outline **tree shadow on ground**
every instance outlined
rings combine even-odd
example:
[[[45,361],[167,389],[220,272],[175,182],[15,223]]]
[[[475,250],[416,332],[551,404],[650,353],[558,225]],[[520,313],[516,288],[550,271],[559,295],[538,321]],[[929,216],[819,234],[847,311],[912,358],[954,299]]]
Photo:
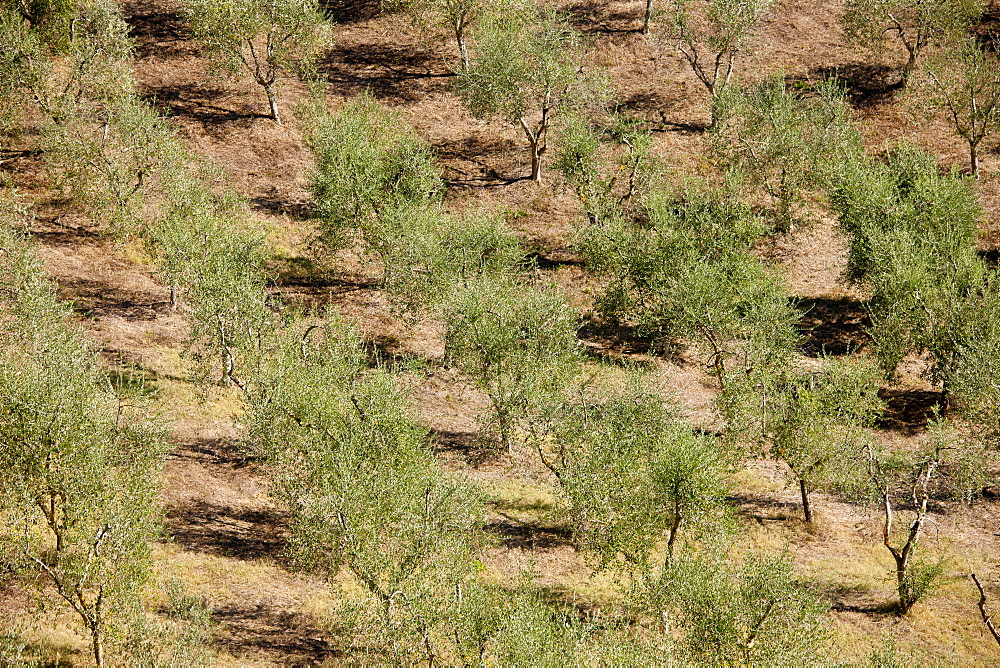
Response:
[[[856,107],[872,107],[891,101],[894,95],[903,89],[904,84],[900,69],[887,66],[862,63],[847,63],[833,66],[814,67],[809,70],[806,81],[832,79],[843,88],[850,104]],[[792,84],[803,81],[803,78],[787,77],[786,84]]]
[[[313,208],[309,201],[293,201],[282,197],[276,188],[272,186],[270,192],[266,195],[260,195],[249,199],[250,205],[255,210],[278,216],[285,215],[297,220],[304,221],[313,218]]]
[[[338,24],[347,24],[363,22],[374,18],[382,14],[383,3],[379,0],[320,0],[318,4],[329,20]]]
[[[849,298],[816,298],[799,300],[796,305],[803,314],[796,326],[804,338],[799,348],[802,353],[811,357],[826,355],[843,356],[859,351],[871,341],[867,330],[871,325],[870,317],[862,302]]]
[[[833,612],[842,613],[855,613],[877,618],[894,616],[898,615],[898,602],[894,601],[876,600],[871,592],[864,588],[858,587],[838,586],[823,593],[831,600],[830,608]]]
[[[198,122],[208,128],[216,126],[224,126],[239,122],[246,123],[255,119],[270,119],[269,115],[258,112],[249,112],[243,113],[217,105],[212,102],[231,93],[222,87],[193,82],[172,84],[158,87],[145,86],[145,96],[152,105],[166,115],[188,118]],[[261,107],[266,104],[262,100]],[[227,136],[224,132],[221,136]]]
[[[432,145],[439,159],[446,162],[445,169],[452,173],[446,176],[446,183],[449,188],[484,188],[508,186],[519,181],[526,180],[528,176],[504,176],[495,165],[503,164],[512,169],[510,156],[521,156],[525,150],[515,142],[505,138],[477,135],[441,140]]]
[[[198,500],[166,508],[164,524],[167,534],[174,542],[188,550],[229,558],[248,560],[267,558],[283,561],[287,546],[286,532],[287,514],[272,510],[257,510],[246,508],[218,505]]]
[[[318,665],[328,659],[346,658],[344,651],[334,646],[328,632],[312,625],[309,620],[300,615],[270,605],[259,604],[247,606],[228,605],[213,609],[211,619],[216,624],[213,645],[237,657],[252,656],[255,662],[262,660],[278,665],[293,666]]]
[[[136,46],[136,58],[140,59],[152,56],[163,58],[182,56],[197,53],[198,47],[190,41],[192,37],[183,16],[178,11],[170,11],[133,2],[128,2],[125,7],[126,21],[130,27],[130,35]]]
[[[709,127],[707,123],[670,121],[667,116],[668,111],[677,101],[669,98],[665,92],[653,90],[636,92],[617,104],[617,111],[628,111],[633,114],[641,114],[653,125],[652,130],[656,132],[676,132],[689,135],[696,135],[705,133]]]
[[[881,388],[878,393],[885,405],[883,412],[875,424],[880,428],[899,432],[905,435],[913,435],[924,430],[936,411],[943,408],[943,395],[942,391],[892,388]]]
[[[625,11],[609,9],[608,4],[592,0],[584,0],[567,6],[564,11],[568,14],[570,24],[576,29],[583,33],[609,35],[617,34],[628,35],[640,35],[643,17],[642,9],[635,11]]]
[[[799,520],[804,516],[801,506],[798,502],[784,501],[765,496],[748,493],[734,493],[727,496],[727,503],[735,509],[738,514],[753,520],[763,525],[765,521],[783,522]]]
[[[84,316],[97,319],[112,316],[131,322],[151,321],[173,312],[168,301],[157,295],[145,292],[125,290],[105,281],[77,278],[57,278],[57,290],[60,298],[72,302],[74,311]]]
[[[498,461],[501,457],[501,449],[495,441],[484,437],[477,432],[465,432],[431,429],[429,435],[431,445],[435,453],[445,455],[453,455],[475,468],[484,464]]]
[[[539,549],[552,549],[572,545],[572,531],[568,528],[549,528],[537,527],[517,521],[511,518],[506,518],[489,522],[483,527],[486,532],[498,538],[502,546],[508,549],[532,550]]]
[[[639,334],[634,327],[623,324],[606,322],[595,316],[585,316],[582,324],[577,331],[577,337],[584,345],[584,353],[589,356],[604,360],[621,360],[633,356],[661,356],[675,364],[682,366],[687,362],[680,356],[680,350],[666,345],[653,336]]]
[[[397,103],[411,103],[426,99],[429,95],[447,90],[451,85],[450,81],[455,75],[436,54],[418,46],[412,45],[367,44],[336,45],[317,65],[318,70],[337,91],[344,95],[356,95],[367,91],[379,100]]]

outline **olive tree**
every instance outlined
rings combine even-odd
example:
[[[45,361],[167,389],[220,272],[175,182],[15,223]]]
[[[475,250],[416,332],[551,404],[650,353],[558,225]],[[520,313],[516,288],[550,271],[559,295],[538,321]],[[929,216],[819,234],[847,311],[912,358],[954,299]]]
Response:
[[[95,219],[103,221],[119,232],[133,232],[141,229],[147,216],[147,198],[152,194],[163,191],[183,161],[183,149],[172,128],[147,102],[134,95],[123,95],[88,113],[75,114],[44,129],[42,143],[45,159],[53,176]]]
[[[643,578],[669,568],[682,528],[695,537],[724,525],[727,463],[712,437],[697,435],[690,425],[684,423],[663,399],[642,388],[633,386],[606,399],[607,389],[601,388],[599,401],[585,393],[580,403],[567,409],[557,424],[552,452],[538,451],[556,477],[570,502],[574,531],[579,544],[596,554],[603,566],[622,559]],[[654,550],[663,543],[663,557],[654,561]]]
[[[669,614],[664,618],[677,627],[689,657],[700,665],[809,665],[823,662],[823,650],[830,636],[822,622],[826,608],[817,596],[796,580],[788,554],[772,555],[752,552],[729,561],[724,545],[700,550],[688,550],[675,561],[661,583],[661,594]]]
[[[570,381],[578,371],[579,353],[576,335],[578,314],[554,290],[520,283],[506,276],[494,277],[487,276],[469,282],[455,291],[444,304],[446,357],[449,362],[469,375],[490,400],[491,414],[487,426],[496,427],[503,447],[512,450],[516,429],[519,425],[530,428],[533,421],[547,419],[548,413],[559,404]]]
[[[430,663],[440,661],[441,647],[451,642],[442,630],[451,594],[467,577],[480,521],[477,502],[463,484],[444,475],[433,458],[425,431],[412,422],[392,376],[381,369],[370,369],[359,340],[346,327],[327,317],[293,321],[266,338],[264,351],[245,375],[248,440],[266,458],[276,492],[292,511],[291,544],[298,563],[333,578],[347,574],[363,587],[389,640],[402,642],[394,650],[404,656],[416,646]]]
[[[32,32],[50,46],[64,48],[75,35],[75,25],[81,3],[77,0],[3,0],[0,4],[0,11],[16,15]]]
[[[731,438],[747,442],[757,442],[772,456],[786,463],[799,489],[804,519],[809,524],[815,519],[808,494],[818,486],[843,480],[846,469],[856,466],[858,450],[881,407],[878,397],[879,379],[869,364],[825,358],[822,369],[808,372],[781,365],[768,366],[759,373],[746,374],[734,380],[720,399]]]
[[[218,66],[231,73],[243,71],[250,74],[255,82],[262,87],[267,95],[271,117],[279,126],[282,122],[278,104],[278,81],[292,74],[307,70],[322,53],[330,42],[329,27],[317,3],[313,0],[185,0],[184,12],[194,35]]]
[[[347,102],[335,113],[320,112],[311,121],[308,143],[316,158],[311,187],[315,209],[322,222],[322,240],[335,248],[348,231],[357,230],[377,253],[383,235],[382,215],[398,209],[417,208],[438,203],[443,189],[440,167],[436,164],[430,147],[397,112],[388,110],[369,95],[363,94]]]
[[[196,346],[196,357],[204,362],[219,362],[221,366],[221,384],[239,383],[237,366],[240,358],[255,354],[259,350],[262,338],[272,325],[273,315],[266,300],[264,262],[267,256],[264,240],[255,231],[247,229],[240,219],[246,215],[245,205],[235,198],[217,194],[197,180],[181,179],[176,183],[170,199],[149,231],[149,238],[170,286],[174,301],[181,291],[189,305],[193,319],[192,341]]]
[[[70,309],[56,299],[56,293],[24,238],[5,226],[0,236],[0,326],[3,330],[0,371],[0,510],[6,529],[0,533],[0,545],[5,561],[39,576],[78,615],[86,630],[95,664],[105,666],[109,646],[138,611],[143,587],[151,576],[149,542],[156,534],[156,482],[161,448],[154,432],[111,391],[108,380],[71,319]]]
[[[997,54],[997,45],[993,44],[991,48],[985,48],[972,38],[966,38],[958,41],[941,54],[928,60],[926,70],[929,86],[924,86],[924,92],[930,92],[929,99],[945,110],[954,131],[966,142],[969,151],[970,167],[973,177],[979,179],[979,147],[983,140],[1000,127],[1000,58]]]
[[[901,70],[903,86],[905,85],[927,47],[938,42],[945,42],[963,35],[984,12],[986,4],[983,0],[936,0],[929,2],[922,0],[847,0],[842,21],[845,33],[849,39],[878,53],[884,51],[886,35],[892,35],[906,51],[907,59]]]
[[[886,163],[866,156],[844,162],[830,198],[850,241],[847,272],[850,279],[872,290],[869,302],[875,351],[888,375],[894,374],[900,361],[909,353],[929,352],[931,365],[928,370],[931,379],[942,383],[943,399],[948,400],[948,379],[961,360],[961,349],[987,327],[987,321],[995,319],[996,283],[988,281],[989,272],[974,248],[981,210],[968,181],[955,174],[940,174],[935,159],[912,148],[902,147],[889,153]]]
[[[583,73],[579,33],[560,16],[549,10],[519,8],[490,17],[481,27],[477,46],[471,65],[460,74],[459,91],[469,110],[477,117],[497,117],[520,126],[529,145],[531,160],[530,179],[541,182],[541,159],[547,149],[549,132],[555,117],[569,107],[584,103],[594,90],[594,85]]]
[[[790,231],[793,221],[793,205],[803,201],[807,192],[819,189],[827,184],[830,176],[828,165],[837,163],[843,156],[860,150],[860,140],[850,122],[842,91],[832,82],[821,83],[815,90],[788,91],[783,79],[773,79],[736,91],[726,103],[724,118],[712,135],[712,147],[724,166],[752,185],[763,190],[767,197],[777,203],[776,228],[782,232]]]
[[[582,246],[591,266],[611,279],[597,303],[601,314],[609,321],[634,327],[639,334],[650,338],[662,348],[677,347],[693,340],[707,357],[709,366],[723,387],[735,361],[743,371],[791,355],[796,339],[793,324],[798,318],[796,309],[790,305],[784,284],[770,267],[749,251],[764,228],[763,222],[735,197],[722,197],[693,190],[680,200],[663,191],[645,194],[643,212],[647,221],[640,225],[625,221],[610,225],[592,226],[585,230]]]
[[[670,0],[663,13],[665,37],[678,51],[710,96],[711,120],[710,126],[714,126],[719,117],[719,105],[734,80],[737,55],[751,47],[759,22],[772,6],[774,0]]]
[[[417,22],[429,28],[454,38],[458,48],[462,70],[470,67],[469,42],[470,37],[478,25],[493,8],[490,0],[418,0],[409,7]]]

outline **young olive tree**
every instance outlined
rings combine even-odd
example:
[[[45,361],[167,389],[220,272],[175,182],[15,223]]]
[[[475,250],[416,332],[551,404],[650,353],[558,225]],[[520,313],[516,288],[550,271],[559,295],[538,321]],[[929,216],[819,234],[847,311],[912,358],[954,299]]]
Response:
[[[879,452],[869,444],[866,448],[867,455],[869,492],[873,501],[880,506],[883,517],[882,541],[894,559],[898,601],[898,610],[904,614],[917,602],[928,595],[935,580],[941,573],[939,565],[921,563],[914,559],[928,514],[928,503],[934,490],[933,484],[941,463],[941,452],[937,449],[910,459],[896,453]],[[901,537],[896,536],[894,505],[900,502],[894,497],[899,486],[907,488],[912,521]]]
[[[400,300],[412,306],[429,306],[446,302],[454,291],[480,280],[499,280],[524,267],[524,250],[500,217],[482,212],[471,212],[464,215],[449,215],[437,204],[418,207],[404,207],[389,211],[365,231],[369,246],[378,252],[383,268],[383,285]]]
[[[434,31],[454,38],[459,52],[462,71],[470,67],[469,42],[470,36],[484,18],[493,8],[491,0],[418,0],[409,7],[418,23]]]
[[[468,574],[480,521],[478,505],[462,484],[443,475],[433,457],[424,431],[412,423],[393,377],[381,369],[370,370],[359,340],[344,327],[331,320],[292,322],[265,340],[265,348],[246,378],[246,420],[252,444],[268,459],[274,486],[293,514],[291,544],[300,564],[333,577],[347,573],[363,587],[375,605],[382,629],[402,658],[415,647],[421,647],[422,659],[434,665],[451,639],[445,629],[448,613],[443,607]]]
[[[578,543],[595,553],[603,566],[621,558],[644,579],[669,569],[682,528],[696,537],[723,525],[727,464],[712,437],[696,435],[691,426],[681,421],[663,399],[637,387],[597,403],[585,395],[583,402],[566,410],[555,431],[553,452],[545,453],[539,445],[539,455],[556,476],[571,505],[574,530]],[[653,559],[655,547],[666,544],[658,562]]]
[[[865,429],[872,425],[881,406],[878,398],[879,380],[868,364],[827,359],[821,371],[806,373],[786,367],[772,368],[734,380],[720,400],[732,438],[758,443],[772,456],[786,463],[800,492],[804,521],[811,523],[814,517],[808,493],[822,484],[842,480],[846,468],[854,466]]]
[[[773,4],[773,0],[669,0],[668,6],[664,11],[666,38],[679,52],[710,96],[711,128],[719,119],[719,106],[733,81],[738,53],[748,50],[753,41],[758,24]]]
[[[185,0],[184,12],[194,35],[218,66],[231,73],[246,71],[264,90],[268,99],[271,118],[278,124],[282,123],[278,102],[278,81],[293,74],[306,71],[327,47],[330,41],[329,27],[318,4],[313,0]]]
[[[490,400],[492,424],[498,430],[501,443],[508,451],[512,449],[517,425],[530,427],[534,421],[545,418],[552,409],[560,403],[563,393],[578,370],[579,354],[576,336],[578,314],[553,290],[523,284],[502,276],[481,278],[456,289],[444,304],[446,355],[449,362],[469,375]]]
[[[317,158],[311,186],[315,209],[322,222],[322,240],[335,247],[348,230],[357,230],[377,253],[384,235],[381,217],[387,212],[438,204],[443,187],[440,170],[428,145],[398,113],[388,110],[369,95],[363,94],[347,102],[334,114],[322,112],[312,120],[308,143]]]
[[[687,341],[696,341],[708,357],[708,364],[723,387],[733,369],[729,363],[736,360],[743,372],[791,356],[796,337],[793,327],[799,316],[790,304],[782,281],[749,250],[764,228],[761,221],[735,199],[690,192],[680,202],[664,193],[655,192],[644,197],[645,222],[642,226],[627,222],[587,228],[582,245],[591,267],[611,278],[597,306],[607,320],[634,327],[640,335],[650,337],[660,345],[678,346]]]
[[[844,163],[830,199],[840,216],[840,224],[850,240],[847,276],[872,291],[869,302],[875,351],[887,374],[893,375],[904,355],[929,352],[931,364],[928,372],[932,380],[942,383],[943,400],[949,400],[948,379],[961,362],[961,350],[996,319],[996,285],[974,247],[981,210],[968,181],[953,174],[940,175],[935,158],[904,146],[890,153],[886,163],[865,156]]]
[[[886,35],[893,35],[907,53],[907,60],[901,71],[904,87],[927,46],[961,37],[984,12],[987,3],[983,0],[936,0],[929,2],[922,0],[847,0],[842,21],[845,34],[851,40],[879,54],[885,50]]]
[[[48,582],[84,624],[96,666],[106,665],[109,647],[134,615],[139,614],[142,589],[152,573],[148,543],[157,531],[155,504],[160,445],[153,432],[109,390],[110,385],[71,319],[70,309],[60,302],[24,238],[13,232],[5,225],[0,234],[0,323],[2,334],[0,373],[0,512],[6,529],[0,533],[0,549],[6,562],[38,576],[38,583]]]
[[[663,163],[652,154],[652,133],[637,122],[614,114],[610,115],[611,128],[602,134],[581,114],[570,114],[561,128],[560,146],[554,165],[573,186],[586,214],[588,225],[601,226],[640,215],[642,194],[655,187],[664,169]]]
[[[63,122],[51,125],[44,130],[42,144],[45,159],[58,182],[71,193],[73,199],[85,205],[93,217],[106,223],[121,233],[142,229],[148,196],[161,189],[183,162],[183,149],[172,128],[148,103],[134,95],[123,95],[90,112],[65,118]]]
[[[954,130],[968,145],[972,177],[979,179],[979,147],[983,140],[1000,127],[1000,58],[997,51],[999,45],[995,43],[989,48],[985,48],[972,38],[966,38],[958,41],[940,55],[928,60],[926,70],[931,100],[945,110]]]
[[[185,294],[194,320],[192,340],[200,346],[195,356],[204,361],[218,361],[221,365],[221,384],[240,383],[237,368],[240,358],[254,355],[261,345],[262,338],[272,325],[273,315],[267,303],[265,267],[266,251],[264,240],[256,233],[247,229],[238,219],[247,212],[237,199],[218,195],[196,180],[181,179],[176,185],[170,200],[148,234],[170,286],[174,302],[180,290]]]
[[[62,50],[73,39],[79,10],[83,3],[78,0],[1,0],[0,5],[0,12],[9,13],[17,17],[21,23],[48,46],[56,50]]]
[[[793,221],[793,205],[804,200],[805,192],[823,187],[830,178],[828,165],[837,163],[843,155],[860,151],[860,139],[850,122],[842,91],[832,82],[821,83],[814,91],[788,91],[783,79],[774,79],[737,91],[727,102],[723,120],[712,135],[712,147],[724,166],[753,186],[761,189],[777,206],[776,227],[779,232],[790,232]]]
[[[561,17],[550,10],[518,9],[489,17],[481,27],[475,54],[470,66],[460,74],[459,91],[472,114],[478,117],[495,116],[520,126],[529,145],[531,158],[531,179],[541,183],[541,160],[548,147],[548,135],[555,117],[569,107],[582,104],[594,93],[594,84],[584,76],[581,59],[580,34]]]
[[[661,596],[667,612],[664,619],[675,623],[689,658],[697,665],[810,665],[825,663],[822,654],[830,636],[822,624],[826,608],[816,595],[796,581],[788,554],[772,555],[752,553],[734,563],[727,559],[725,548],[703,550],[686,550],[673,564],[661,583]]]

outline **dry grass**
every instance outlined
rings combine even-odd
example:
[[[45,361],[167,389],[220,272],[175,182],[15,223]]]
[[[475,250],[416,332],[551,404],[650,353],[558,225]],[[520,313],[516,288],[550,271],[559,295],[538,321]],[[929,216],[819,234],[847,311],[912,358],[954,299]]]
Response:
[[[110,365],[153,393],[155,411],[169,427],[172,448],[165,466],[163,500],[169,540],[156,546],[157,580],[176,578],[213,608],[215,664],[222,666],[337,664],[331,630],[339,598],[356,595],[349,582],[327,583],[293,571],[285,555],[285,516],[270,497],[265,476],[241,452],[232,418],[240,412],[235,390],[195,387],[184,353],[190,326],[182,312],[174,312],[141,247],[108,241],[78,215],[62,211],[46,189],[39,160],[20,157],[6,165],[40,208],[37,234],[46,268],[76,307],[89,336]],[[492,510],[489,527],[496,540],[484,558],[488,576],[507,581],[530,572],[535,585],[559,599],[582,606],[615,605],[623,586],[611,570],[596,575],[570,543],[563,516],[566,510],[548,475],[529,450],[499,453],[480,439],[478,418],[487,402],[464,378],[437,365],[444,355],[440,323],[431,317],[415,322],[399,318],[386,295],[372,288],[372,269],[348,258],[322,280],[310,281],[313,266],[304,245],[314,230],[307,216],[310,158],[293,110],[307,95],[301,85],[285,85],[282,102],[289,123],[279,128],[262,116],[266,101],[249,81],[214,78],[186,35],[173,0],[127,1],[139,46],[136,70],[142,89],[171,119],[190,151],[216,163],[245,198],[275,247],[274,292],[296,307],[332,303],[374,347],[386,354],[419,360],[399,381],[409,393],[414,417],[431,430],[437,453],[448,469],[478,485]],[[792,552],[799,577],[831,599],[836,658],[851,662],[892,644],[914,664],[996,665],[996,650],[984,634],[965,573],[973,566],[986,582],[1000,582],[997,502],[968,509],[942,504],[924,543],[928,555],[945,555],[948,575],[939,593],[901,619],[885,610],[893,595],[890,557],[880,542],[878,518],[868,510],[823,493],[814,496],[819,526],[805,527],[782,465],[761,460],[732,476],[734,507],[754,545]],[[541,186],[525,180],[527,157],[519,129],[469,117],[452,90],[452,45],[425,45],[408,19],[391,15],[342,23],[321,71],[328,77],[331,108],[364,89],[400,111],[437,150],[448,182],[447,206],[454,210],[480,206],[503,213],[526,246],[548,262],[541,269],[586,314],[600,283],[579,266],[571,234],[582,212],[571,192],[554,176]],[[592,44],[591,65],[606,68],[618,108],[651,123],[658,152],[677,172],[704,172],[706,98],[704,90],[667,45],[637,35],[639,2],[563,3]],[[864,346],[862,295],[841,280],[847,246],[831,217],[819,210],[814,221],[760,252],[783,267],[791,292],[809,303],[816,346]],[[757,53],[740,64],[756,77],[779,73],[802,80],[862,62],[865,55],[845,45],[837,27],[841,1],[783,0],[766,21]],[[858,121],[871,151],[905,138],[937,152],[944,166],[964,166],[965,151],[940,114],[927,120],[906,97],[876,99],[857,108]],[[655,359],[623,342],[583,336],[592,353],[655,366],[661,385],[695,424],[710,430],[720,426],[714,402],[718,387],[694,352],[672,360]],[[24,593],[8,586],[0,610],[30,624],[24,637],[50,665],[86,663],[74,620],[63,614],[32,615]],[[981,247],[994,250],[1000,242],[1000,155],[993,144],[984,151],[981,197],[987,212]],[[897,447],[912,447],[914,436],[902,429],[879,434]],[[908,383],[919,390],[920,359],[911,359]],[[150,607],[163,604],[153,592]]]

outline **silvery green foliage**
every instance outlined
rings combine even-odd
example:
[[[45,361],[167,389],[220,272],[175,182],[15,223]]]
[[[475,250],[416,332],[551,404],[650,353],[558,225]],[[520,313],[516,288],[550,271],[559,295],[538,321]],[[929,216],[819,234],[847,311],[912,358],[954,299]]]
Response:
[[[529,5],[516,5],[490,16],[482,23],[471,64],[460,73],[459,91],[470,112],[477,117],[495,117],[519,126],[529,144],[531,159],[531,179],[541,182],[541,159],[548,146],[548,136],[555,118],[569,109],[587,105],[598,97],[599,84],[583,73],[580,35],[565,19],[549,9],[538,9]]]
[[[728,465],[714,437],[696,434],[662,398],[642,387],[640,379],[629,379],[625,389],[617,391],[603,388],[581,394],[583,401],[565,410],[554,431],[554,442],[547,459],[570,503],[573,526],[578,544],[591,552],[602,566],[616,564],[647,578],[668,564],[683,534],[694,538],[717,531],[727,524],[724,503]]]
[[[720,103],[720,121],[712,135],[712,147],[726,169],[733,170],[750,185],[761,190],[776,205],[775,226],[781,232],[789,232],[793,222],[793,205],[804,202],[808,193],[825,187],[829,182],[831,165],[836,165],[847,156],[861,151],[860,138],[850,122],[842,91],[832,82],[821,83],[813,90],[803,89],[788,91],[783,79],[773,79],[735,91]]]
[[[446,357],[448,362],[468,374],[489,399],[491,408],[485,426],[496,430],[503,447],[512,448],[519,427],[531,433],[535,424],[544,422],[561,401],[579,366],[579,346],[576,336],[578,314],[554,289],[522,283],[505,276],[475,279],[455,289],[444,304]]]
[[[360,95],[344,104],[336,113],[321,112],[312,122],[309,143],[317,159],[311,185],[316,212],[322,221],[323,240],[336,248],[346,233],[356,229],[377,251],[384,235],[381,218],[388,213],[420,209],[439,202],[442,189],[440,170],[428,145],[402,118],[399,113],[388,110],[369,95]]]
[[[758,444],[764,452],[788,465],[794,481],[799,487],[806,522],[814,520],[808,494],[815,489],[839,482],[858,466],[862,445],[882,406],[878,396],[880,377],[873,365],[866,362],[825,358],[821,370],[805,371],[782,365],[764,368],[760,372],[733,379],[719,402],[727,421],[727,435],[732,442]]]
[[[653,140],[652,133],[637,122],[617,115],[611,115],[611,129],[600,132],[581,114],[570,114],[563,124],[560,133],[561,139],[554,166],[570,181],[577,193],[590,225],[604,225],[634,216],[641,210],[642,195],[658,185],[657,178],[663,175],[664,165],[652,152]]]
[[[130,618],[140,612],[141,590],[152,574],[148,542],[157,532],[155,505],[161,445],[158,436],[125,408],[71,318],[69,307],[57,300],[54,286],[49,282],[25,238],[13,228],[29,214],[23,211],[5,211],[0,243],[0,327],[3,331],[0,353],[0,507],[9,530],[0,537],[0,548],[6,563],[36,574],[40,585],[53,587],[61,599],[77,613],[86,630],[94,659],[100,666]]]
[[[77,107],[59,123],[50,124],[43,130],[43,146],[45,158],[55,179],[75,201],[85,206],[92,218],[119,233],[134,233],[143,230],[149,218],[147,200],[150,195],[163,192],[176,170],[180,169],[183,161],[183,149],[167,119],[162,117],[144,100],[133,94],[124,94],[94,108]]]
[[[849,39],[880,55],[885,49],[886,35],[894,36],[907,53],[907,60],[902,69],[902,81],[904,85],[915,68],[927,46],[942,42],[946,43],[960,36],[969,29],[978,18],[983,16],[986,4],[985,0],[937,0],[931,3],[920,0],[847,0],[842,21],[845,33]]]
[[[929,93],[929,101],[938,109],[943,108],[954,130],[968,145],[971,174],[979,179],[979,147],[984,140],[1000,128],[1000,58],[997,54],[997,42],[983,46],[971,35],[954,41],[947,50],[928,60],[926,71],[926,85],[922,86],[922,93]]]
[[[591,266],[611,279],[597,304],[601,314],[610,321],[634,327],[639,335],[649,337],[662,348],[676,346],[686,340],[695,340],[706,354],[713,370],[723,383],[734,361],[744,370],[758,367],[765,361],[789,357],[797,338],[792,327],[798,313],[789,303],[785,285],[774,270],[749,251],[765,228],[764,223],[734,196],[712,195],[694,190],[677,200],[660,190],[644,195],[642,223],[623,221],[591,226],[585,231],[582,246]]]
[[[183,11],[195,37],[219,66],[230,73],[244,72],[250,74],[256,83],[264,89],[268,99],[271,118],[281,125],[277,86],[280,79],[307,71],[330,44],[329,27],[318,4],[313,0],[185,0]]]
[[[182,174],[171,186],[170,197],[149,232],[149,237],[159,258],[161,269],[175,294],[179,294],[190,307],[194,322],[192,338],[196,346],[196,357],[205,362],[221,362],[223,384],[238,380],[240,359],[259,354],[262,338],[272,325],[273,314],[267,303],[265,261],[268,252],[262,235],[249,229],[242,220],[247,214],[245,204],[235,196],[216,193],[196,176]]]
[[[524,267],[524,252],[516,237],[509,231],[500,217],[483,212],[470,212],[463,215],[448,214],[439,206],[435,204],[418,207],[402,207],[387,211],[365,230],[368,247],[375,251],[382,261],[384,286],[401,300],[415,306],[433,305],[447,300],[452,292],[478,280],[488,280],[513,274]]]
[[[831,191],[831,201],[840,215],[840,225],[850,239],[847,277],[871,290],[869,305],[873,323],[871,332],[880,361],[888,374],[893,375],[901,359],[908,354],[929,351],[932,364],[929,372],[932,380],[945,381],[961,363],[961,350],[979,340],[981,332],[990,331],[999,316],[996,281],[976,252],[974,243],[982,213],[970,183],[956,174],[940,174],[935,159],[912,148],[902,147],[889,153],[887,163],[867,157],[845,162],[836,187]]]
[[[298,563],[334,578],[340,574],[356,579],[370,598],[369,607],[385,637],[403,654],[421,646],[423,637],[436,646],[442,642],[442,626],[449,619],[449,593],[464,580],[474,565],[471,549],[476,542],[480,520],[478,505],[466,486],[442,473],[429,447],[426,431],[413,424],[393,377],[380,368],[370,369],[358,339],[345,327],[331,320],[292,322],[266,339],[264,353],[246,379],[248,441],[267,459],[276,493],[292,511],[291,546]]]
[[[720,545],[709,545],[679,554],[663,577],[659,594],[665,611],[665,622],[680,633],[687,656],[699,665],[825,665],[824,652],[829,635],[823,624],[822,616],[827,607],[795,579],[788,554],[772,555],[751,552],[739,563],[732,563],[725,558],[725,548]]]
[[[739,53],[749,49],[755,37],[758,24],[774,3],[770,0],[669,0],[661,13],[666,39],[677,49],[710,96],[711,125],[715,124],[719,116],[719,102],[725,98],[736,79],[736,59]]]

